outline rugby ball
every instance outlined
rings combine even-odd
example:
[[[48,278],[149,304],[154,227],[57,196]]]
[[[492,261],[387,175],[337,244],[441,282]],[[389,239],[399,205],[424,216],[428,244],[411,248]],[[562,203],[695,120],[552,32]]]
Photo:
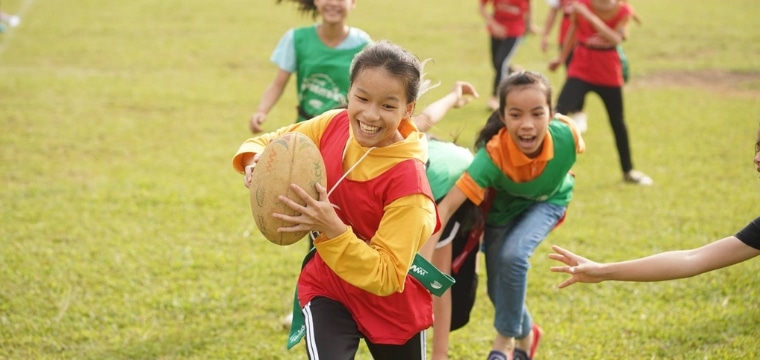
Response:
[[[295,224],[275,218],[272,214],[279,213],[293,216],[298,215],[294,210],[279,200],[278,196],[283,195],[302,205],[306,203],[290,188],[290,184],[295,184],[302,188],[314,198],[318,198],[316,183],[326,187],[326,173],[325,166],[318,147],[309,137],[297,132],[289,132],[273,140],[261,154],[253,171],[250,189],[250,201],[252,214],[258,228],[263,236],[270,241],[278,245],[289,245],[297,242],[309,233],[308,231],[296,232],[278,232],[277,228],[293,226]]]

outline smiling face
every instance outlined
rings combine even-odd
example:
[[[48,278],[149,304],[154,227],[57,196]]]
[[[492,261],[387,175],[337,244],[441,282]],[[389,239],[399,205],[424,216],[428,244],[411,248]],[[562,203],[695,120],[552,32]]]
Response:
[[[510,89],[506,97],[502,119],[512,139],[520,150],[529,157],[533,158],[540,153],[550,120],[552,115],[550,105],[547,101],[546,90],[539,84],[520,86]]]
[[[415,102],[408,103],[405,84],[399,78],[392,75],[383,68],[365,68],[356,77],[349,88],[348,105],[348,115],[352,125],[353,137],[364,147],[382,147],[390,145],[404,139],[397,128],[402,119],[410,117],[414,108]]]
[[[355,7],[355,0],[314,0],[314,4],[318,12],[322,18],[323,22],[328,23],[343,23],[345,22],[349,12]]]

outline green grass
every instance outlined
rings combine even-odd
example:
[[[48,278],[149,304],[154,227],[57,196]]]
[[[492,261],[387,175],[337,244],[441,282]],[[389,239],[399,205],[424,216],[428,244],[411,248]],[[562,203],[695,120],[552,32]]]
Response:
[[[247,120],[276,70],[267,60],[278,39],[287,28],[312,23],[287,4],[275,7],[274,1],[186,1],[4,0],[1,6],[10,13],[22,11],[22,25],[0,36],[0,359],[305,359],[302,348],[285,351],[286,334],[278,321],[290,308],[291,294],[305,246],[277,247],[260,237],[250,216],[247,191],[230,165],[231,155],[248,135]],[[577,188],[566,222],[540,246],[533,259],[528,305],[546,334],[539,351],[539,359],[754,359],[760,357],[757,259],[687,280],[662,283],[606,283],[556,290],[563,276],[549,272],[548,246],[555,242],[597,260],[613,261],[672,249],[694,247],[734,233],[757,215],[758,179],[750,159],[760,116],[760,37],[755,25],[760,6],[749,0],[732,2],[632,0],[645,24],[633,27],[626,47],[634,76],[626,91],[626,108],[635,166],[653,176],[656,183],[651,189],[623,185],[611,133],[600,101],[592,95],[587,100],[591,128],[586,135],[587,151],[576,164]],[[420,108],[447,91],[455,80],[470,80],[484,96],[468,107],[454,111],[433,133],[469,146],[487,115],[485,107],[491,76],[486,35],[474,1],[360,1],[350,20],[377,39],[390,39],[433,61],[427,69],[430,78],[443,84],[421,99]],[[470,325],[452,334],[451,359],[484,359],[493,336],[491,307],[482,285]],[[515,60],[523,67],[543,71],[552,55],[539,52],[537,38],[527,37]],[[292,82],[267,123],[270,129],[292,122],[295,97]],[[536,1],[536,21],[541,23],[546,12],[545,2]],[[689,82],[695,74],[718,73],[711,81]],[[564,73],[547,74],[559,92]],[[664,74],[679,75],[657,83]]]

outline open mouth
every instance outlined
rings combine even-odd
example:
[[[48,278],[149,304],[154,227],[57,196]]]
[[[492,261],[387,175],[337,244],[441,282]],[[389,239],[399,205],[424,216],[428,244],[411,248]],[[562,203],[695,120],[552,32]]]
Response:
[[[367,124],[362,123],[361,121],[357,121],[359,126],[359,129],[364,133],[368,135],[373,135],[379,132],[381,128],[376,126],[372,126]]]
[[[532,146],[535,142],[536,140],[536,136],[532,136],[520,135],[522,136],[518,136],[519,142],[521,144],[524,146],[528,147]]]

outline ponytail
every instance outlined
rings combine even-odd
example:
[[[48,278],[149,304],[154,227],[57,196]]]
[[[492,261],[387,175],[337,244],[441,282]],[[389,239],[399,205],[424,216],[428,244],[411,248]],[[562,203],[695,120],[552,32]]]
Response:
[[[481,130],[478,135],[475,142],[475,149],[484,148],[490,139],[498,133],[505,125],[500,116],[499,110],[495,110],[489,117],[485,125]]]

